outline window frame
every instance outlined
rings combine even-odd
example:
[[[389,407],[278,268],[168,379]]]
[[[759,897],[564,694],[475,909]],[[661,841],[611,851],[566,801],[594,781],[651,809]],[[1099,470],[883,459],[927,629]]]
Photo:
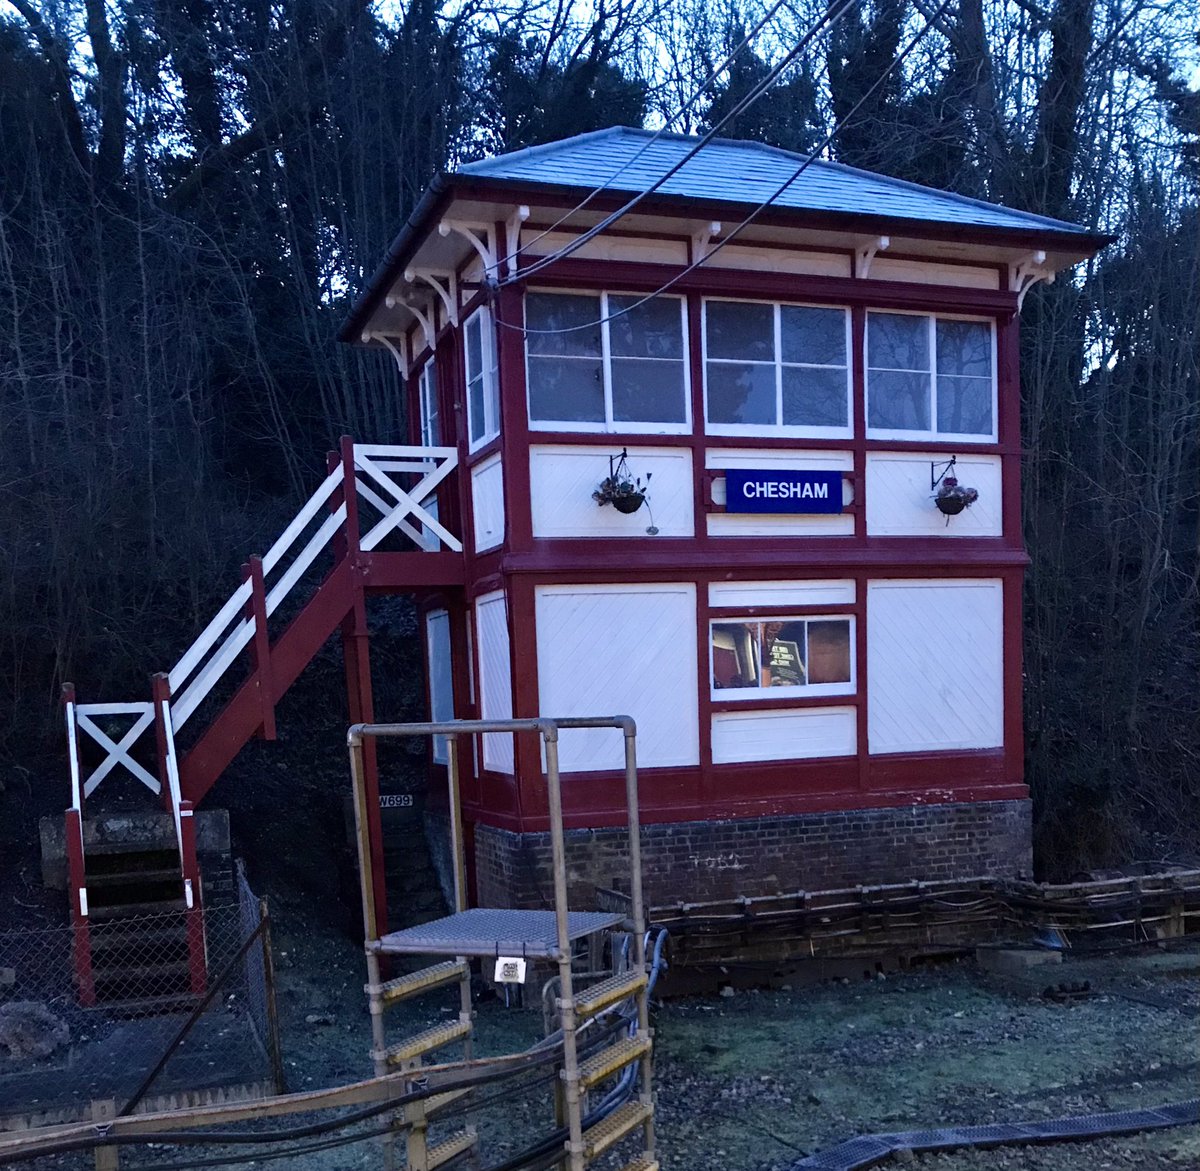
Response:
[[[702,369],[705,434],[716,436],[818,439],[852,439],[854,435],[854,404],[853,321],[850,306],[828,303],[750,298],[714,295],[703,297],[701,303],[701,363]],[[775,423],[715,423],[709,420],[708,355],[708,306],[710,302],[770,305],[773,311],[773,331],[776,419],[781,421],[783,409],[783,372],[785,368],[845,369],[847,424],[838,427]],[[846,361],[844,367],[807,363],[784,362],[782,356],[781,311],[783,307],[836,310],[843,314]],[[714,363],[769,365],[765,361],[713,358]]]
[[[611,350],[609,312],[609,296],[638,298],[640,293],[590,289],[529,287],[524,294],[600,297],[601,347],[600,360],[603,377],[605,417],[603,421],[574,421],[535,419],[530,398],[529,355],[528,334],[524,348],[526,386],[526,412],[529,430],[536,433],[563,432],[588,434],[687,435],[692,433],[694,422],[692,415],[692,387],[688,321],[688,299],[686,295],[668,294],[661,299],[677,301],[680,309],[681,362],[683,377],[682,392],[685,418],[683,422],[614,421],[613,412]],[[523,321],[527,327],[526,296],[522,296]],[[671,359],[633,358],[637,361],[675,361]]]
[[[857,696],[857,623],[855,613],[832,612],[773,615],[768,616],[745,614],[741,612],[716,615],[710,614],[708,624],[708,673],[710,701],[724,703],[761,703],[765,701],[804,699],[829,696],[840,697]],[[715,626],[739,623],[753,624],[800,622],[809,623],[822,621],[843,621],[849,623],[849,650],[850,680],[842,682],[778,686],[764,686],[760,683],[753,687],[729,688],[716,688],[714,677],[714,653],[713,632]]]
[[[905,309],[868,308],[865,312],[861,354],[864,393],[863,416],[866,438],[899,441],[962,443],[985,445],[999,443],[998,342],[998,330],[995,318],[976,314],[944,313]],[[870,424],[871,366],[869,360],[871,314],[880,314],[925,317],[930,324],[927,333],[929,346],[930,410],[930,429],[873,428]],[[989,434],[940,431],[937,426],[938,386],[936,325],[938,321],[954,321],[971,322],[988,326],[990,338],[991,430]],[[892,370],[888,367],[879,367],[881,371]]]
[[[463,363],[463,382],[466,411],[468,454],[474,454],[499,437],[501,430],[501,409],[497,350],[494,325],[488,306],[481,306],[467,318],[462,327]],[[475,417],[472,407],[468,331],[475,320],[480,320],[480,342],[484,352],[480,357],[481,377],[483,381],[484,428],[480,439],[473,438],[473,424]]]
[[[417,378],[418,416],[420,445],[424,447],[438,447],[444,445],[441,423],[441,404],[438,394],[438,375],[435,356],[430,356],[421,368]],[[430,437],[431,421],[436,421],[438,434],[436,441]],[[430,375],[433,379],[432,395],[430,391]],[[431,401],[434,409],[431,415],[429,408]]]

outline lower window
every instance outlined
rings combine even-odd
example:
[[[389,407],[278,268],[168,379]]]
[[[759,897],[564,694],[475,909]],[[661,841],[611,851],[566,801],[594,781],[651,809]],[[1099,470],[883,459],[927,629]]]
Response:
[[[854,618],[847,616],[815,617],[755,619],[723,619],[711,622],[711,686],[714,697],[733,700],[758,698],[763,689],[772,689],[772,697],[782,694],[813,695],[854,693]]]

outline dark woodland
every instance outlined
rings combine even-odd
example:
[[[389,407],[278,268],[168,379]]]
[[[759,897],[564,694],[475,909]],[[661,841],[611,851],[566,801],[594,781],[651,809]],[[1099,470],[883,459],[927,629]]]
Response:
[[[263,549],[313,486],[339,434],[392,443],[403,435],[402,405],[391,363],[335,342],[350,302],[435,173],[477,158],[617,123],[696,131],[719,121],[821,14],[821,0],[796,0],[714,86],[703,80],[763,11],[745,0],[457,0],[388,5],[330,0],[0,0],[0,719],[0,820],[30,803],[61,811],[67,789],[57,690],[69,678],[88,699],[148,696],[148,674],[172,661],[233,587],[245,555]],[[937,14],[930,33],[865,103],[863,96],[935,9],[924,0],[856,0],[830,33],[723,133],[805,151],[838,126],[829,151],[836,160],[1094,227],[1117,238],[1092,264],[1030,293],[1023,310],[1025,530],[1032,561],[1026,596],[1026,735],[1041,871],[1049,877],[1116,861],[1194,856],[1200,812],[1200,98],[1194,88],[1200,45],[1186,9],[1135,0],[959,0]]]

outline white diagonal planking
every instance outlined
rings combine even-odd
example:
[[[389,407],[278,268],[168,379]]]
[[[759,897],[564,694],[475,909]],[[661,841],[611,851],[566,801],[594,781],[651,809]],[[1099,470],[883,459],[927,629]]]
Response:
[[[539,694],[541,712],[550,716],[629,714],[638,722],[637,755],[642,768],[698,764],[698,683],[695,585],[685,583],[608,586],[540,586],[536,598]],[[608,730],[572,730],[562,733],[561,766],[564,773],[622,768],[622,739]]]
[[[868,584],[867,654],[868,660],[868,735],[871,754],[986,748],[1003,744],[1003,585],[999,579],[874,580]]]
[[[480,716],[485,719],[511,719],[513,712],[510,646],[505,593],[498,592],[478,598],[475,606],[480,674]],[[509,734],[492,733],[483,736],[484,768],[510,774],[514,771],[513,737]]]

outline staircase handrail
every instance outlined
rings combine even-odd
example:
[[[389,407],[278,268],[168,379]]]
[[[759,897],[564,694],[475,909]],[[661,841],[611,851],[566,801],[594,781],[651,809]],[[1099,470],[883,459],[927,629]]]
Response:
[[[82,816],[82,785],[76,724],[75,703],[74,699],[68,699],[64,705],[68,742],[68,751],[71,782],[71,809]]]

